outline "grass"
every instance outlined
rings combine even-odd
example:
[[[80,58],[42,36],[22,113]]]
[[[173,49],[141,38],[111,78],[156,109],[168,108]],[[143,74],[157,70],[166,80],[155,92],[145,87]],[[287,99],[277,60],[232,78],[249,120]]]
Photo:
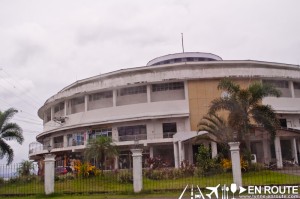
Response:
[[[131,183],[119,183],[116,178],[116,176],[101,176],[103,177],[78,178],[73,180],[57,181],[55,183],[55,192],[58,194],[79,194],[100,193],[104,198],[108,196],[112,196],[118,197],[114,194],[122,194],[122,199],[128,195],[132,198],[133,191],[133,187]],[[202,188],[209,186],[215,186],[219,184],[226,184],[228,185],[232,183],[232,173],[225,173],[216,175],[203,177],[191,177],[169,180],[151,180],[144,177],[143,186],[143,193],[148,194],[163,193],[167,191],[178,194],[187,184],[192,185],[197,185]],[[253,185],[296,184],[300,184],[300,176],[289,174],[285,174],[274,171],[265,170],[265,171],[243,173],[243,186]],[[40,194],[40,197],[44,192],[44,186],[42,181],[34,180],[30,182],[22,182],[8,183],[0,185],[0,195],[36,194]],[[60,195],[56,197],[71,198],[76,199],[77,195],[68,195],[66,196]],[[95,195],[89,195],[89,198],[93,198]],[[84,198],[82,194],[79,198]],[[35,196],[31,196],[30,198],[35,198]]]

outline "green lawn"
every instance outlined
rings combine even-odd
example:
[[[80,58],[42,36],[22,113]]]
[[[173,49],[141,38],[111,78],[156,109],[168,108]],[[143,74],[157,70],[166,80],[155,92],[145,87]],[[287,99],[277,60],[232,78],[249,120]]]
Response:
[[[133,190],[133,187],[131,183],[119,183],[115,177],[109,176],[104,177],[94,177],[79,179],[60,181],[55,181],[55,192],[60,194],[67,193],[102,193],[103,195],[118,194],[132,194]],[[171,180],[151,180],[144,177],[143,190],[144,193],[149,193],[171,191],[173,190],[177,193],[184,188],[187,184],[192,185],[197,185],[202,188],[208,186],[215,186],[219,184],[232,184],[232,173],[225,173],[212,176],[202,177],[189,177]],[[243,173],[243,186],[252,185],[263,185],[286,184],[300,184],[300,176],[289,174],[285,174],[274,171],[262,171],[258,172],[253,172]],[[13,183],[0,185],[0,195],[35,194],[43,194],[44,192],[43,182],[39,181],[33,181],[28,183]]]

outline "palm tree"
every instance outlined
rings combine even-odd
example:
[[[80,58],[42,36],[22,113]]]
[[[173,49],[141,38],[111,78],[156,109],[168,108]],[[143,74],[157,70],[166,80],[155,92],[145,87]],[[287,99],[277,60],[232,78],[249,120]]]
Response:
[[[104,170],[104,166],[105,158],[111,158],[117,155],[118,154],[117,149],[115,145],[113,145],[112,140],[110,137],[102,136],[100,136],[94,139],[90,139],[88,143],[87,147],[84,154],[85,156],[85,160],[88,161],[93,158],[95,158],[98,164],[99,162],[101,170]]]
[[[24,160],[20,163],[19,169],[18,167],[18,172],[20,176],[27,176],[31,175],[32,171],[34,171],[34,165],[32,161]]]
[[[254,82],[250,84],[247,88],[242,88],[236,83],[228,79],[223,79],[219,82],[218,89],[225,91],[228,94],[224,97],[218,98],[212,101],[209,110],[209,114],[214,114],[217,112],[224,110],[228,112],[228,116],[227,119],[228,125],[232,130],[233,135],[235,140],[241,141],[245,140],[245,135],[249,134],[255,127],[259,126],[263,127],[266,131],[270,133],[273,138],[276,134],[276,130],[279,125],[279,122],[272,107],[268,105],[263,105],[261,102],[264,97],[271,96],[279,97],[281,95],[280,91],[276,89],[273,85],[267,84],[263,84],[260,82]]]
[[[9,120],[18,112],[17,110],[13,108],[9,108],[8,110],[4,111],[5,112],[0,111],[0,159],[1,159],[5,156],[7,156],[7,164],[9,165],[13,161],[14,155],[13,149],[6,142],[6,141],[15,140],[20,144],[22,144],[24,140],[21,127],[18,124],[14,123],[10,123]]]
[[[227,143],[231,141],[233,141],[233,129],[228,125],[227,121],[223,118],[214,113],[213,114],[209,114],[203,117],[199,123],[198,124],[198,133],[201,131],[206,131],[215,137],[217,142],[226,144]]]

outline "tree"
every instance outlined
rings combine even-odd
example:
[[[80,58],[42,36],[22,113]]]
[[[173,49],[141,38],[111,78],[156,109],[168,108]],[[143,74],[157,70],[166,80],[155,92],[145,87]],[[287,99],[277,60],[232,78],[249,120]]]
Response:
[[[18,168],[18,172],[20,176],[30,176],[31,174],[34,170],[34,165],[32,161],[24,160],[20,163],[20,167]]]
[[[4,111],[5,112],[0,111],[0,159],[4,158],[6,155],[7,159],[7,163],[8,165],[12,163],[14,157],[14,153],[12,148],[10,146],[6,141],[15,140],[20,144],[22,144],[24,140],[21,127],[18,124],[9,122],[10,119],[18,112],[17,110],[13,108],[9,108],[8,110]]]
[[[209,114],[214,114],[220,111],[224,110],[228,112],[227,122],[229,127],[232,128],[233,138],[238,141],[245,141],[245,135],[249,134],[254,128],[258,126],[262,127],[274,137],[276,134],[276,130],[279,126],[279,122],[274,111],[271,106],[267,105],[263,105],[261,102],[264,97],[271,96],[279,97],[281,95],[280,91],[276,89],[273,85],[269,84],[263,84],[260,82],[254,82],[250,84],[247,88],[242,88],[236,83],[228,79],[223,79],[219,82],[218,89],[225,91],[227,94],[226,96],[219,98],[213,100],[209,109]]]
[[[198,124],[198,132],[202,131],[206,131],[208,132],[216,138],[218,142],[223,143],[227,143],[231,141],[233,141],[233,129],[228,125],[227,121],[223,118],[214,113],[204,116]]]
[[[93,158],[95,158],[97,163],[100,163],[100,166],[101,170],[105,170],[104,169],[105,158],[111,158],[117,155],[118,154],[117,149],[115,145],[113,145],[112,140],[110,137],[102,136],[100,136],[94,139],[90,139],[88,143],[87,147],[84,154],[85,156],[85,160],[88,161]]]

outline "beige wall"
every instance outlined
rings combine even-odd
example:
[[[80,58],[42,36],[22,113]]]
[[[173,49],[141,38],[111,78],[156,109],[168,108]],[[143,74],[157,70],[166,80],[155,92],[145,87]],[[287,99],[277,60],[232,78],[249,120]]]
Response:
[[[188,81],[189,104],[191,130],[193,131],[197,131],[197,125],[204,115],[206,115],[208,111],[210,104],[210,103],[213,99],[218,98],[221,96],[221,91],[217,89],[217,84],[218,86],[219,81],[218,79],[215,79],[211,80],[194,80]],[[233,80],[236,82],[241,85],[242,88],[248,86],[253,80],[245,79],[243,80]]]

